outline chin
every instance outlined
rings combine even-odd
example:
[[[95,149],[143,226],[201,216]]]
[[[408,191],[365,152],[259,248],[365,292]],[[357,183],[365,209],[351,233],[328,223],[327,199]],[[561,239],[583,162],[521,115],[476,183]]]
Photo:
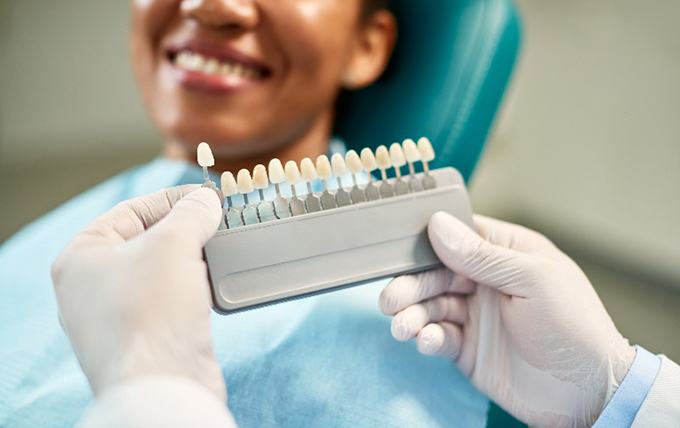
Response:
[[[252,156],[264,154],[272,150],[272,148],[261,135],[255,135],[255,133],[232,128],[226,128],[207,123],[194,122],[186,123],[182,122],[171,126],[167,134],[171,140],[179,143],[183,146],[192,151],[202,142],[208,142],[216,155],[227,156]]]

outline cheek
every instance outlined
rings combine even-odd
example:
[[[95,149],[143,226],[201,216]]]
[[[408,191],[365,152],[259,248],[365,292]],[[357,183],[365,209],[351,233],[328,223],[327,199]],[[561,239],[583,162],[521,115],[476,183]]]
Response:
[[[178,14],[180,0],[133,0],[131,6],[130,52],[132,68],[145,105],[153,117],[157,117],[159,113],[154,99],[157,95],[156,75],[159,59],[159,54],[157,48],[160,40],[169,25]]]
[[[141,28],[147,36],[157,39],[162,31],[168,20],[178,13],[181,0],[133,0],[131,5],[133,25],[133,30]]]
[[[152,71],[156,59],[156,48],[160,39],[168,24],[178,12],[180,0],[133,0],[131,7],[131,24],[130,43],[133,66],[139,80],[144,79],[144,75]]]
[[[331,81],[336,85],[343,66],[347,61],[356,12],[352,1],[346,0],[329,1],[325,0],[303,0],[288,2],[277,0],[271,7],[272,23],[278,24],[272,29],[277,33],[275,37],[288,60],[289,71],[311,81]]]

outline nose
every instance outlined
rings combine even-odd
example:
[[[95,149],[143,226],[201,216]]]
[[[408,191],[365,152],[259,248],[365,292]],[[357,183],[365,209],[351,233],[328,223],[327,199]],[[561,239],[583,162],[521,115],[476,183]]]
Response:
[[[182,0],[180,6],[183,16],[197,21],[204,25],[215,28],[234,29],[250,29],[256,26],[258,22],[258,14],[256,5],[254,0]]]

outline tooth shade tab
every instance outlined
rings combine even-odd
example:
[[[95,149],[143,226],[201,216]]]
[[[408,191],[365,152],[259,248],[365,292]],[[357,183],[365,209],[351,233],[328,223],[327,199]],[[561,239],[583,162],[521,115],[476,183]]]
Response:
[[[427,137],[421,137],[418,141],[417,146],[421,156],[422,161],[429,162],[435,159],[435,153],[431,143]]]
[[[390,154],[386,146],[382,145],[376,149],[375,159],[376,157],[376,162],[379,168],[384,169],[388,169],[391,165],[391,161]]]
[[[253,177],[252,175],[254,187],[257,189],[266,189],[269,184],[268,176],[267,175],[267,171],[264,165],[258,163],[255,167],[253,171]]]
[[[406,160],[410,163],[415,163],[421,159],[421,155],[415,142],[411,139],[405,139],[402,144],[402,146],[405,156]]]
[[[303,179],[307,182],[314,181],[317,177],[317,172],[314,164],[310,158],[306,157],[301,161],[300,166],[301,174]]]
[[[355,150],[350,150],[346,153],[345,160],[346,164],[350,171],[354,174],[360,173],[363,169],[363,167],[361,159]]]
[[[208,143],[203,142],[198,145],[197,150],[197,160],[198,164],[202,167],[210,167],[214,166],[215,162],[213,154]]]
[[[406,164],[404,153],[400,144],[395,142],[390,147],[390,157],[392,165],[396,168],[398,168]]]
[[[236,181],[232,173],[226,170],[221,176],[221,189],[225,197],[229,197],[234,195],[238,193],[238,189]]]
[[[340,177],[347,174],[348,170],[343,156],[337,153],[332,156],[331,160],[331,164],[333,173],[336,177]]]
[[[361,149],[361,160],[363,167],[367,172],[371,172],[377,168],[377,163],[374,155],[372,151],[368,148]]]
[[[332,174],[332,170],[330,162],[326,155],[320,155],[316,160],[316,168],[318,177],[324,180],[330,178]]]
[[[285,181],[285,177],[284,168],[281,162],[278,158],[273,158],[269,163],[268,167],[268,171],[269,181],[272,183],[277,184],[281,183]]]
[[[301,179],[301,175],[297,163],[291,160],[285,164],[285,178],[287,183],[292,186],[296,185]]]
[[[237,186],[239,193],[243,194],[247,194],[253,191],[254,189],[253,183],[250,172],[246,169],[241,169],[237,175]]]

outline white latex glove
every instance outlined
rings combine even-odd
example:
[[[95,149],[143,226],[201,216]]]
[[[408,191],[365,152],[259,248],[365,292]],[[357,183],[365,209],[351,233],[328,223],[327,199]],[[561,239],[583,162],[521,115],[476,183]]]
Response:
[[[578,266],[542,235],[523,227],[479,216],[474,219],[478,235],[456,218],[444,213],[437,213],[430,220],[428,233],[435,252],[447,268],[420,274],[395,278],[382,292],[380,302],[383,313],[393,315],[392,334],[398,340],[416,339],[419,351],[425,354],[445,356],[453,359],[474,385],[514,416],[532,426],[591,426],[622,380],[634,359],[635,351],[617,330],[587,278]]]
[[[75,238],[54,263],[52,274],[62,325],[71,342],[81,366],[95,394],[99,395],[109,387],[145,376],[177,376],[194,381],[207,388],[224,403],[227,394],[220,368],[214,356],[210,326],[210,296],[205,263],[202,259],[202,246],[217,230],[221,214],[220,202],[214,191],[193,186],[181,186],[124,202],[96,220]]]

